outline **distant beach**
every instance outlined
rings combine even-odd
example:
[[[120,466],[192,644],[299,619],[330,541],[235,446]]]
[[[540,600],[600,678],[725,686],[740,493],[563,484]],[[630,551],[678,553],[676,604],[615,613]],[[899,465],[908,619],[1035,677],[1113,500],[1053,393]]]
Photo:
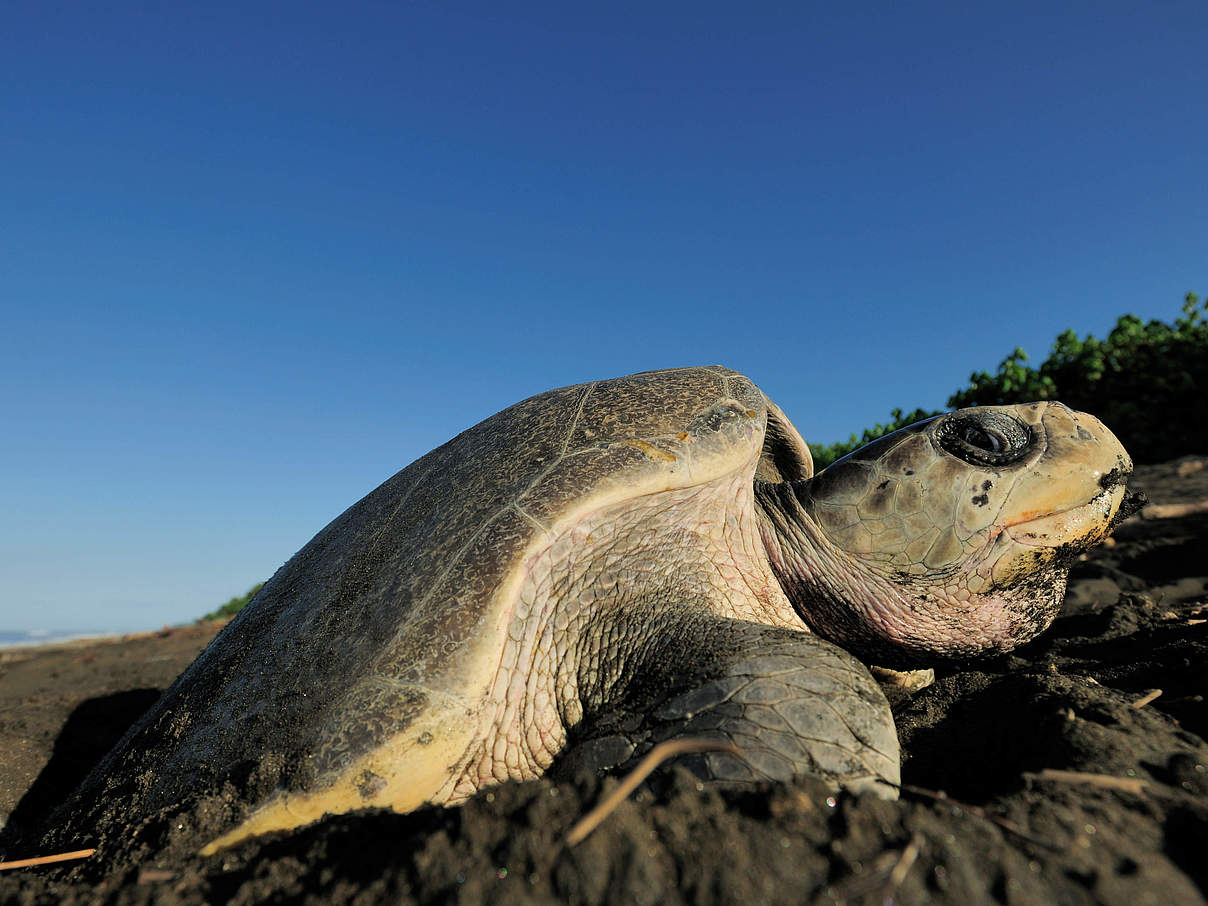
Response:
[[[32,630],[0,630],[0,648],[7,648],[60,643],[84,639],[94,639],[118,636],[124,634],[113,630],[99,630],[69,631],[36,629]]]

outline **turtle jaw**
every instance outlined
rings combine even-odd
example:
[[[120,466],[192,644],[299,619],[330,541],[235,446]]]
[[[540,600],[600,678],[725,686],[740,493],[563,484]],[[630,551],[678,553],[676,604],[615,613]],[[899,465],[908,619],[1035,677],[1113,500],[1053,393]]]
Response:
[[[1088,501],[1047,515],[1011,522],[1004,526],[1003,530],[1015,544],[1027,547],[1040,548],[1058,547],[1069,544],[1076,544],[1083,548],[1091,546],[1102,540],[1112,524],[1114,514],[1119,510],[1125,495],[1125,487],[1117,486],[1103,491]]]

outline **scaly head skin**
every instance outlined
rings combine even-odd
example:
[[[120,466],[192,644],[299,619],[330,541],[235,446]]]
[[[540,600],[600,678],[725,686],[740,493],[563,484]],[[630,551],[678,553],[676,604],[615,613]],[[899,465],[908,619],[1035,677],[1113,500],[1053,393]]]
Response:
[[[1132,461],[1113,434],[1094,417],[1052,401],[960,410],[909,426],[852,453],[807,481],[757,485],[764,539],[772,566],[792,603],[809,627],[861,656],[888,666],[904,666],[936,659],[1006,651],[1035,637],[1049,625],[1061,606],[1067,573],[1078,553],[1101,541],[1120,514]]]

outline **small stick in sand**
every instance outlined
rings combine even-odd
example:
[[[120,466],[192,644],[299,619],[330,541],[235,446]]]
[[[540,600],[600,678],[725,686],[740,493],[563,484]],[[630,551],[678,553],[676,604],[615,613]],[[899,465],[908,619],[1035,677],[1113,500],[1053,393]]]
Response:
[[[175,878],[175,874],[171,871],[156,869],[142,869],[139,874],[137,880],[138,884],[154,883],[171,880]]]
[[[95,854],[95,849],[93,848],[19,860],[0,862],[0,870],[8,870],[87,858]]]
[[[1151,703],[1164,693],[1162,689],[1155,689],[1130,704],[1133,709],[1139,709]]]
[[[575,824],[567,835],[565,844],[575,846],[584,839],[648,776],[665,760],[683,754],[719,751],[740,754],[733,744],[724,741],[699,738],[688,738],[668,741],[656,745],[642,760],[618,785],[613,791]]]
[[[903,849],[886,882],[880,893],[879,902],[886,904],[893,903],[894,894],[907,875],[919,855],[919,838],[916,834]]]
[[[1208,499],[1190,503],[1149,505],[1141,514],[1143,519],[1149,520],[1178,518],[1208,512]]]
[[[1069,771],[1046,768],[1037,773],[1025,772],[1023,776],[1030,780],[1047,780],[1083,784],[1132,793],[1139,796],[1145,793],[1147,786],[1146,782],[1139,778],[1126,778],[1103,774]]]

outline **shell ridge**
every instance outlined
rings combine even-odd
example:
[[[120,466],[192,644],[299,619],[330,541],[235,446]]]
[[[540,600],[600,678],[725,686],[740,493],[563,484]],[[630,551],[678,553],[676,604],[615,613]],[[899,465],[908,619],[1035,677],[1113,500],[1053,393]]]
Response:
[[[573,434],[582,418],[588,399],[600,381],[593,381],[587,386],[580,399],[571,425],[563,442],[563,452],[532,479],[527,486],[518,493],[512,503],[501,508],[485,519],[459,549],[450,556],[449,561],[417,603],[414,613],[422,612],[438,589],[442,588],[448,576],[482,534],[509,509],[515,508],[522,516],[541,524],[516,502],[531,492],[569,456],[574,456],[578,451],[567,453]],[[393,637],[396,643],[409,631],[411,621],[407,619]],[[741,405],[739,401],[727,397],[715,405],[725,402]],[[724,387],[727,377],[718,375]],[[675,435],[657,435],[656,437],[672,437]],[[687,472],[691,478],[692,470],[690,466]],[[548,532],[552,530],[542,526],[543,531]]]
[[[517,502],[530,494],[552,472],[567,458],[589,452],[591,448],[568,452],[570,442],[583,414],[588,397],[599,382],[591,382],[581,398],[570,428],[563,442],[561,452],[523,488],[518,492],[512,504],[522,515],[541,525],[532,515],[519,506]],[[549,530],[542,525],[544,532]]]
[[[571,441],[584,413],[587,401],[595,389],[599,382],[594,380],[587,387],[581,397],[561,448],[559,460],[566,455]]]
[[[587,399],[599,382],[594,380],[586,389],[580,399],[575,416],[562,446],[562,452],[525,487],[508,506],[502,507],[483,521],[478,528],[450,558],[445,568],[438,574],[428,590],[419,600],[416,612],[420,611],[431,599],[437,589],[441,588],[453,568],[458,565],[466,552],[482,534],[510,508],[514,508],[522,515],[539,525],[541,524],[515,502],[527,494],[547,476],[564,458],[574,431],[582,416]],[[396,641],[410,627],[405,623],[395,635]]]
[[[549,527],[545,525],[536,517],[531,514],[522,506],[518,502],[512,504],[513,508],[523,517],[529,521],[537,528],[544,533],[548,533],[550,531]]]
[[[435,578],[427,590],[420,598],[411,613],[414,617],[423,613],[426,606],[438,589],[443,588],[446,580],[453,569],[461,563],[462,558],[483,533],[501,517],[510,508],[506,506],[497,510],[480,524],[477,530],[471,534],[460,548],[450,556],[447,564]],[[407,618],[393,636],[393,644],[397,644],[411,628],[412,620]]]
[[[435,461],[416,478],[402,495],[396,506],[392,510],[387,518],[381,521],[380,525],[372,535],[366,547],[369,551],[375,549],[379,541],[410,498],[415,489],[424,483],[436,466]]]
[[[720,378],[722,393],[728,397],[733,397],[730,382],[731,377],[734,373],[719,365],[711,367],[718,369],[716,377]]]

